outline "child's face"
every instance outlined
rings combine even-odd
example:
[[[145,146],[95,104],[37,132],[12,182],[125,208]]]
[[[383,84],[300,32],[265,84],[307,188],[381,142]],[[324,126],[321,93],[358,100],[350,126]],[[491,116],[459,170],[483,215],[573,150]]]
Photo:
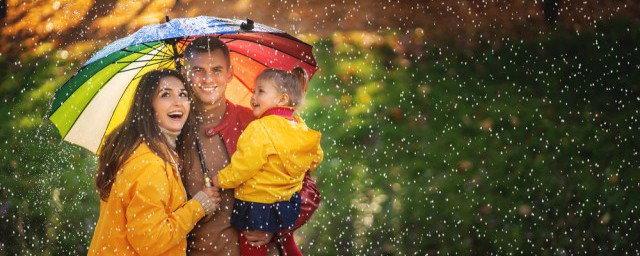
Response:
[[[275,85],[272,81],[264,80],[260,80],[256,82],[253,95],[250,102],[253,109],[253,113],[255,117],[260,117],[266,111],[271,108],[276,107],[287,106],[289,99],[288,95],[278,91]]]

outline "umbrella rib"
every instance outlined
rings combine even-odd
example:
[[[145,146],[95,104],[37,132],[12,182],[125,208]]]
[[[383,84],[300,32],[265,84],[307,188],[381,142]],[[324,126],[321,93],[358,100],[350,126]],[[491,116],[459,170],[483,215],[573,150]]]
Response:
[[[125,72],[137,69],[140,69],[149,66],[154,65],[167,61],[172,61],[171,59],[161,58],[159,59],[146,61],[150,64],[146,65],[144,65],[139,67],[135,67],[128,69],[124,69],[117,72],[121,73],[119,72]],[[145,61],[141,61],[139,62],[143,62]]]
[[[235,52],[242,55],[242,56],[246,57],[265,67],[265,68],[269,68],[269,66],[264,64],[257,60],[256,60],[249,56],[245,55],[243,55],[240,53],[234,50],[230,50],[231,52]],[[240,76],[235,75],[235,72],[234,75],[240,82],[241,80],[241,84],[251,92],[253,92],[253,90],[247,86],[243,79],[240,78]]]
[[[47,114],[46,115],[47,118],[51,118],[51,117],[58,109],[62,104],[61,103],[59,107],[54,110],[51,109],[52,108],[53,100],[57,97],[60,90],[66,86],[69,82],[70,81],[77,77],[78,77],[81,72],[82,71],[88,67],[86,66],[82,66],[78,71],[61,86],[55,90],[54,97],[51,98],[50,106],[49,107],[50,109]]]
[[[148,56],[155,56],[155,54],[143,53],[144,52],[133,51],[125,49],[120,50],[122,51],[136,54],[150,55]]]
[[[234,78],[235,76],[239,81],[249,92],[253,93],[254,91],[254,90],[248,87],[244,81],[244,80],[239,77],[239,76],[234,74]]]
[[[165,63],[169,62],[164,60],[159,62],[158,63],[158,68],[163,68],[165,67]]]
[[[147,66],[139,66],[141,67],[136,67],[128,69],[118,71],[121,72],[127,72],[132,70],[141,69]]]
[[[242,33],[245,34],[267,34],[271,35],[288,40],[298,42],[304,44],[308,46],[313,47],[313,46],[297,38],[292,36],[289,34],[285,32],[250,32],[248,33]],[[289,37],[281,36],[283,35],[287,35],[291,37]],[[239,34],[241,33],[236,33]]]
[[[311,48],[313,48],[313,46],[297,38],[290,36],[292,37],[286,37],[281,35],[281,34],[288,35],[287,33],[263,33],[265,34],[272,35],[279,38],[285,39],[285,40],[297,42],[305,45]],[[249,40],[231,37],[234,35],[239,35],[243,33],[237,33],[235,34],[223,34],[219,36],[227,35],[230,36],[226,38],[246,41],[253,42],[255,42]],[[247,34],[252,34],[250,33],[244,33]]]
[[[157,61],[153,64],[144,66],[145,67],[153,65],[159,65],[157,66],[161,67],[163,63],[172,63],[173,61],[169,59],[162,59],[161,61]],[[139,78],[145,74],[138,74],[131,80],[135,80]]]
[[[161,46],[163,45],[159,43],[155,45],[150,45],[147,42],[139,44],[147,47],[148,48],[155,49],[159,49],[164,48]],[[148,55],[153,56],[158,55],[156,54],[150,54],[150,52],[142,53],[144,52],[138,51],[132,51],[125,48],[125,49],[120,50],[123,51],[133,53]],[[143,49],[142,49],[140,50],[145,50]]]
[[[148,42],[143,42],[145,43],[140,43],[143,45],[149,48],[156,48],[153,46],[148,44]]]
[[[169,58],[173,58],[177,55],[173,54],[167,50],[166,52],[165,49],[167,47],[161,47],[163,48],[159,51],[162,53],[167,56],[169,56]],[[167,45],[166,43],[163,44]]]
[[[287,33],[268,33],[268,34],[276,36],[282,38],[290,40],[299,42],[311,47],[313,47],[313,46],[297,38],[292,36]],[[283,36],[281,34],[289,35],[290,37],[291,38]]]
[[[256,59],[253,58],[253,57],[246,55],[243,54],[235,50],[230,50],[230,52],[234,52],[239,54],[244,57],[246,57],[265,67],[268,68],[269,68],[269,66]]]
[[[317,68],[317,64],[315,65],[314,65],[303,60],[291,54],[279,49],[266,45],[258,43],[253,41],[242,39],[237,38],[233,38],[228,42],[226,43],[232,42],[237,40],[249,42],[257,44],[265,47],[270,48],[278,52],[281,52],[296,59],[309,65]],[[245,56],[247,55],[245,55],[237,51],[236,52]]]
[[[168,59],[170,58],[164,57],[159,58],[161,59],[155,60],[144,60],[126,61],[116,61],[115,64],[127,64],[143,62],[157,62],[163,60]]]
[[[53,105],[49,111],[48,116],[51,117],[64,103],[72,93],[76,90],[85,82],[89,79],[92,74],[117,60],[121,59],[132,54],[142,54],[144,53],[135,52],[142,46],[136,46],[128,47],[129,51],[118,51],[102,58],[98,63],[94,62],[84,65],[64,84],[56,90],[53,103]],[[107,62],[103,63],[102,60],[110,60]]]
[[[173,60],[171,59],[164,59],[158,63],[158,66],[161,67],[165,66],[165,64],[169,64],[173,63]],[[170,65],[166,65],[167,69]]]
[[[185,51],[188,44],[189,43],[183,43],[185,44],[180,44],[182,45],[178,47],[181,52],[184,53],[184,51]],[[186,39],[183,40],[186,42],[188,42],[188,40]]]

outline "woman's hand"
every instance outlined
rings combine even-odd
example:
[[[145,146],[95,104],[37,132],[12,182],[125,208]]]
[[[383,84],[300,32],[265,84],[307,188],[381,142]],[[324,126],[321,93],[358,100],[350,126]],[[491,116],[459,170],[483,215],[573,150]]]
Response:
[[[206,193],[209,198],[215,205],[215,210],[217,210],[220,208],[221,198],[220,191],[219,187],[207,187],[202,190]]]
[[[266,245],[270,242],[273,237],[273,233],[265,231],[251,230],[244,230],[246,231],[242,231],[242,232],[247,239],[247,240],[249,244],[255,247],[259,246]]]

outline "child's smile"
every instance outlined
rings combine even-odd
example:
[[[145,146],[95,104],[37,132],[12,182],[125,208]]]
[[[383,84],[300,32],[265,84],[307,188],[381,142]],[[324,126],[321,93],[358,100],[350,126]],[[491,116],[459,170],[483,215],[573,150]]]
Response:
[[[254,93],[251,99],[250,103],[253,109],[253,113],[255,117],[259,118],[266,111],[270,109],[275,107],[286,106],[288,103],[288,97],[286,97],[286,94],[279,92],[275,85],[272,81],[264,81],[260,80],[257,81],[254,89]]]

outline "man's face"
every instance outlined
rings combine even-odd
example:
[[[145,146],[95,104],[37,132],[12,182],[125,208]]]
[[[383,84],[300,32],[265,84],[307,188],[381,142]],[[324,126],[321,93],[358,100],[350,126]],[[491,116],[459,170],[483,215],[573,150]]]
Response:
[[[193,89],[196,103],[207,105],[224,103],[225,99],[225,92],[227,84],[232,80],[233,76],[232,72],[225,60],[222,50],[216,50],[211,52],[194,53],[192,56],[185,58],[185,75]]]

